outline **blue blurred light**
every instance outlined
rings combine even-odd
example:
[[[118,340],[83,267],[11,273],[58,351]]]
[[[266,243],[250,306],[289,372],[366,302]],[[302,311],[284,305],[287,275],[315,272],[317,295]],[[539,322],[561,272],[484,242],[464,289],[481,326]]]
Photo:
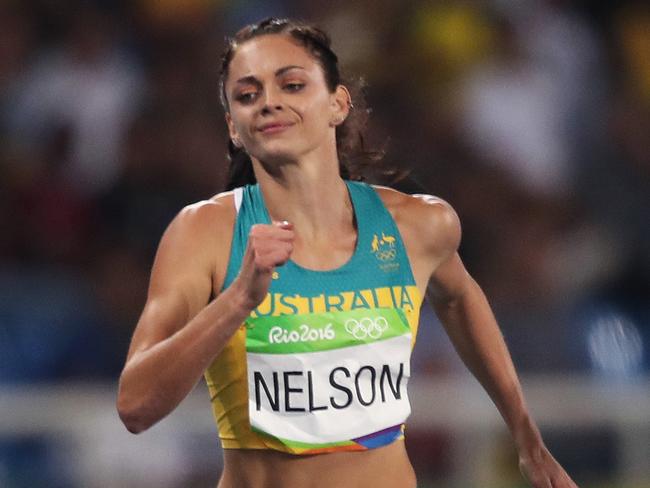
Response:
[[[587,332],[587,345],[592,365],[596,371],[607,377],[618,378],[630,378],[638,375],[642,369],[644,353],[644,347],[642,337],[636,324],[622,313],[610,311],[595,316]]]

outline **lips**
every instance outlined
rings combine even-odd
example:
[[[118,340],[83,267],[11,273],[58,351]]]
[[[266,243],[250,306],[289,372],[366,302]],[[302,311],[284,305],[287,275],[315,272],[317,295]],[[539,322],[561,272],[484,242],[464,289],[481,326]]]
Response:
[[[293,123],[285,122],[272,122],[263,125],[259,127],[259,131],[265,134],[271,134],[281,132],[293,125]]]

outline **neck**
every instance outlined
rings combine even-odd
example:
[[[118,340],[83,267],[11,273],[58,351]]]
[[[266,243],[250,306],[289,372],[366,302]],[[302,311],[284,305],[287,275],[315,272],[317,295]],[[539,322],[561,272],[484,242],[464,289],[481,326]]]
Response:
[[[338,232],[352,230],[354,213],[346,185],[339,174],[338,161],[335,157],[327,164],[303,161],[297,164],[285,165],[279,175],[272,176],[257,165],[256,174],[269,214],[274,221],[285,220],[291,222],[303,238],[316,239],[333,231]]]

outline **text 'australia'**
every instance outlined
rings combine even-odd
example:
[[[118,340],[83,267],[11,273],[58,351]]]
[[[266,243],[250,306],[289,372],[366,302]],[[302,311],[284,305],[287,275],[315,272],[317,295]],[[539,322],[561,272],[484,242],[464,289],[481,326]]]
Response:
[[[268,293],[263,301],[250,316],[254,317],[277,316],[281,315],[332,312],[365,308],[398,308],[409,312],[419,305],[415,298],[417,291],[416,286],[392,286],[350,291],[331,294],[322,294],[314,296],[290,295],[279,293]]]

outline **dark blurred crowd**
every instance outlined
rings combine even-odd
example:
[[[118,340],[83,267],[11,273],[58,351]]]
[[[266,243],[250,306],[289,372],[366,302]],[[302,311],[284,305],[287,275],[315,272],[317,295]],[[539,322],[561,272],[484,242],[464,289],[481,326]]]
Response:
[[[302,2],[287,0],[200,0],[76,1],[19,0],[0,3],[0,383],[52,381],[67,379],[115,379],[124,361],[130,336],[146,297],[149,272],[158,241],[167,224],[183,206],[219,192],[225,184],[227,136],[218,94],[219,57],[226,37],[243,25],[271,15],[300,17],[318,23],[331,34],[345,72],[366,79],[366,96],[372,111],[368,139],[378,145],[388,139],[386,161],[410,174],[395,186],[408,192],[437,194],[452,203],[463,223],[462,258],[491,300],[518,367],[524,371],[587,371],[608,376],[629,377],[648,371],[650,324],[650,12],[647,2],[598,2],[523,0],[412,2],[385,0]],[[418,370],[440,375],[457,367],[437,327],[422,323],[422,340],[415,359]]]

